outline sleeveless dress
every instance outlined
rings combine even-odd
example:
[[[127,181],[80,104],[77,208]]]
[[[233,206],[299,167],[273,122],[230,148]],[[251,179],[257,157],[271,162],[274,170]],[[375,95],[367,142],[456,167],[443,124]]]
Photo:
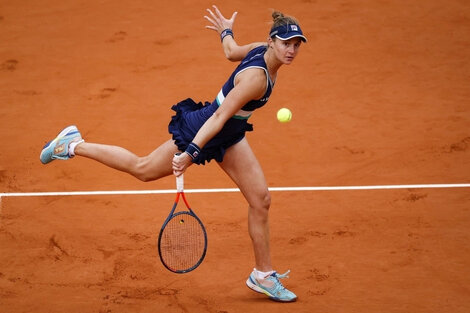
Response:
[[[241,62],[221,89],[213,102],[197,103],[190,98],[182,101],[171,107],[177,113],[172,117],[168,126],[168,130],[180,151],[185,151],[187,147],[191,142],[200,128],[224,102],[225,98],[234,87],[235,77],[240,73],[250,68],[260,68],[265,71],[267,79],[266,85],[267,85],[266,91],[262,98],[258,100],[253,100],[244,105],[241,110],[227,121],[220,132],[213,137],[201,150],[201,153],[192,162],[201,165],[214,159],[218,162],[222,162],[226,149],[242,140],[245,136],[245,132],[254,130],[252,124],[247,122],[253,111],[265,105],[271,94],[274,84],[271,80],[264,59],[264,55],[267,50],[267,46],[261,46],[251,50]]]

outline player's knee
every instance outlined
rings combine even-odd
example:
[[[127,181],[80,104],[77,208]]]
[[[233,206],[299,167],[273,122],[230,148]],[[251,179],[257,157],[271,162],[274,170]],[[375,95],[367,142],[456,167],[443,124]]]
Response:
[[[148,182],[156,180],[158,178],[155,178],[144,173],[145,174],[142,174],[138,176],[136,176],[137,178],[143,182]]]
[[[269,209],[271,205],[271,196],[269,192],[270,191],[266,191],[265,195],[263,197],[263,206],[266,210],[270,210]]]
[[[258,198],[257,205],[253,206],[256,208],[262,213],[267,214],[271,205],[271,196],[268,190],[266,190],[266,191],[260,194]]]
[[[154,179],[146,173],[144,172],[140,172],[136,171],[134,174],[134,176],[138,179],[143,182],[147,182],[155,180],[156,179]]]
[[[133,174],[135,177],[143,182],[147,182],[155,180],[158,178],[151,172],[148,165],[149,165],[148,161],[146,157],[141,157],[137,162],[133,171]]]

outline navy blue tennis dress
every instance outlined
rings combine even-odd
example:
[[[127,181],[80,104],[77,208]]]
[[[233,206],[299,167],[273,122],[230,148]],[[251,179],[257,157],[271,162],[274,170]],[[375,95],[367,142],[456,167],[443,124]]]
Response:
[[[264,59],[264,55],[267,50],[267,46],[261,46],[251,50],[238,66],[224,85],[213,102],[197,103],[189,98],[171,107],[176,113],[172,118],[169,124],[168,129],[180,151],[185,151],[187,147],[203,124],[209,119],[219,106],[222,106],[226,96],[234,87],[235,76],[240,73],[249,68],[260,68],[265,71],[267,79],[267,89],[263,97],[258,100],[252,100],[242,107],[242,109],[226,122],[221,131],[217,134],[202,148],[201,153],[192,161],[197,164],[204,164],[214,159],[218,162],[222,162],[226,149],[240,141],[244,138],[245,132],[254,130],[252,124],[247,122],[253,111],[263,106],[268,100],[273,88],[274,84],[271,80]]]

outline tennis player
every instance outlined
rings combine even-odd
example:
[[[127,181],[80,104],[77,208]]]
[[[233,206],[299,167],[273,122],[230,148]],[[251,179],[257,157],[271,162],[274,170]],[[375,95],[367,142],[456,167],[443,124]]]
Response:
[[[45,145],[40,155],[41,163],[46,164],[56,159],[68,159],[77,155],[95,160],[115,169],[128,173],[143,181],[155,180],[173,174],[179,177],[192,163],[203,164],[214,159],[238,186],[249,204],[248,227],[253,246],[255,258],[255,266],[246,283],[249,288],[266,295],[273,300],[287,302],[295,301],[298,297],[282,285],[279,279],[287,277],[288,272],[282,275],[273,270],[270,253],[268,215],[271,202],[267,184],[262,169],[245,136],[246,132],[253,129],[248,120],[255,110],[265,105],[271,95],[280,66],[291,64],[298,54],[301,43],[307,41],[296,19],[277,12],[272,13],[273,23],[266,42],[258,42],[245,45],[237,45],[232,31],[237,12],[228,19],[223,16],[215,5],[205,17],[210,25],[205,28],[216,31],[220,36],[224,53],[228,60],[240,63],[218,93],[214,102],[197,103],[189,98],[171,107],[176,113],[170,121],[168,128],[172,138],[161,145],[148,155],[140,157],[121,147],[85,142],[76,126],[70,126],[61,131],[57,137]],[[176,156],[176,152],[185,152]]]

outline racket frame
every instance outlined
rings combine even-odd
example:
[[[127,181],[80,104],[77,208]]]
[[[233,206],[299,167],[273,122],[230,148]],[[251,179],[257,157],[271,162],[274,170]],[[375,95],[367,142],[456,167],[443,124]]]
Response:
[[[207,251],[207,247],[208,243],[206,230],[204,225],[197,215],[194,212],[191,208],[185,196],[184,191],[184,181],[183,174],[179,175],[181,176],[176,177],[177,185],[177,192],[175,200],[172,208],[168,216],[164,222],[161,228],[158,239],[158,250],[160,259],[162,263],[169,271],[180,274],[187,273],[192,271],[198,267],[203,261],[205,257]],[[177,270],[172,268],[166,264],[162,256],[161,249],[161,240],[163,232],[168,223],[174,218],[178,216],[184,214],[189,215],[195,218],[201,227],[204,235],[204,249],[202,254],[198,262],[191,267],[187,269],[181,270]],[[179,203],[180,198],[182,199],[188,211],[179,211],[174,213]]]

